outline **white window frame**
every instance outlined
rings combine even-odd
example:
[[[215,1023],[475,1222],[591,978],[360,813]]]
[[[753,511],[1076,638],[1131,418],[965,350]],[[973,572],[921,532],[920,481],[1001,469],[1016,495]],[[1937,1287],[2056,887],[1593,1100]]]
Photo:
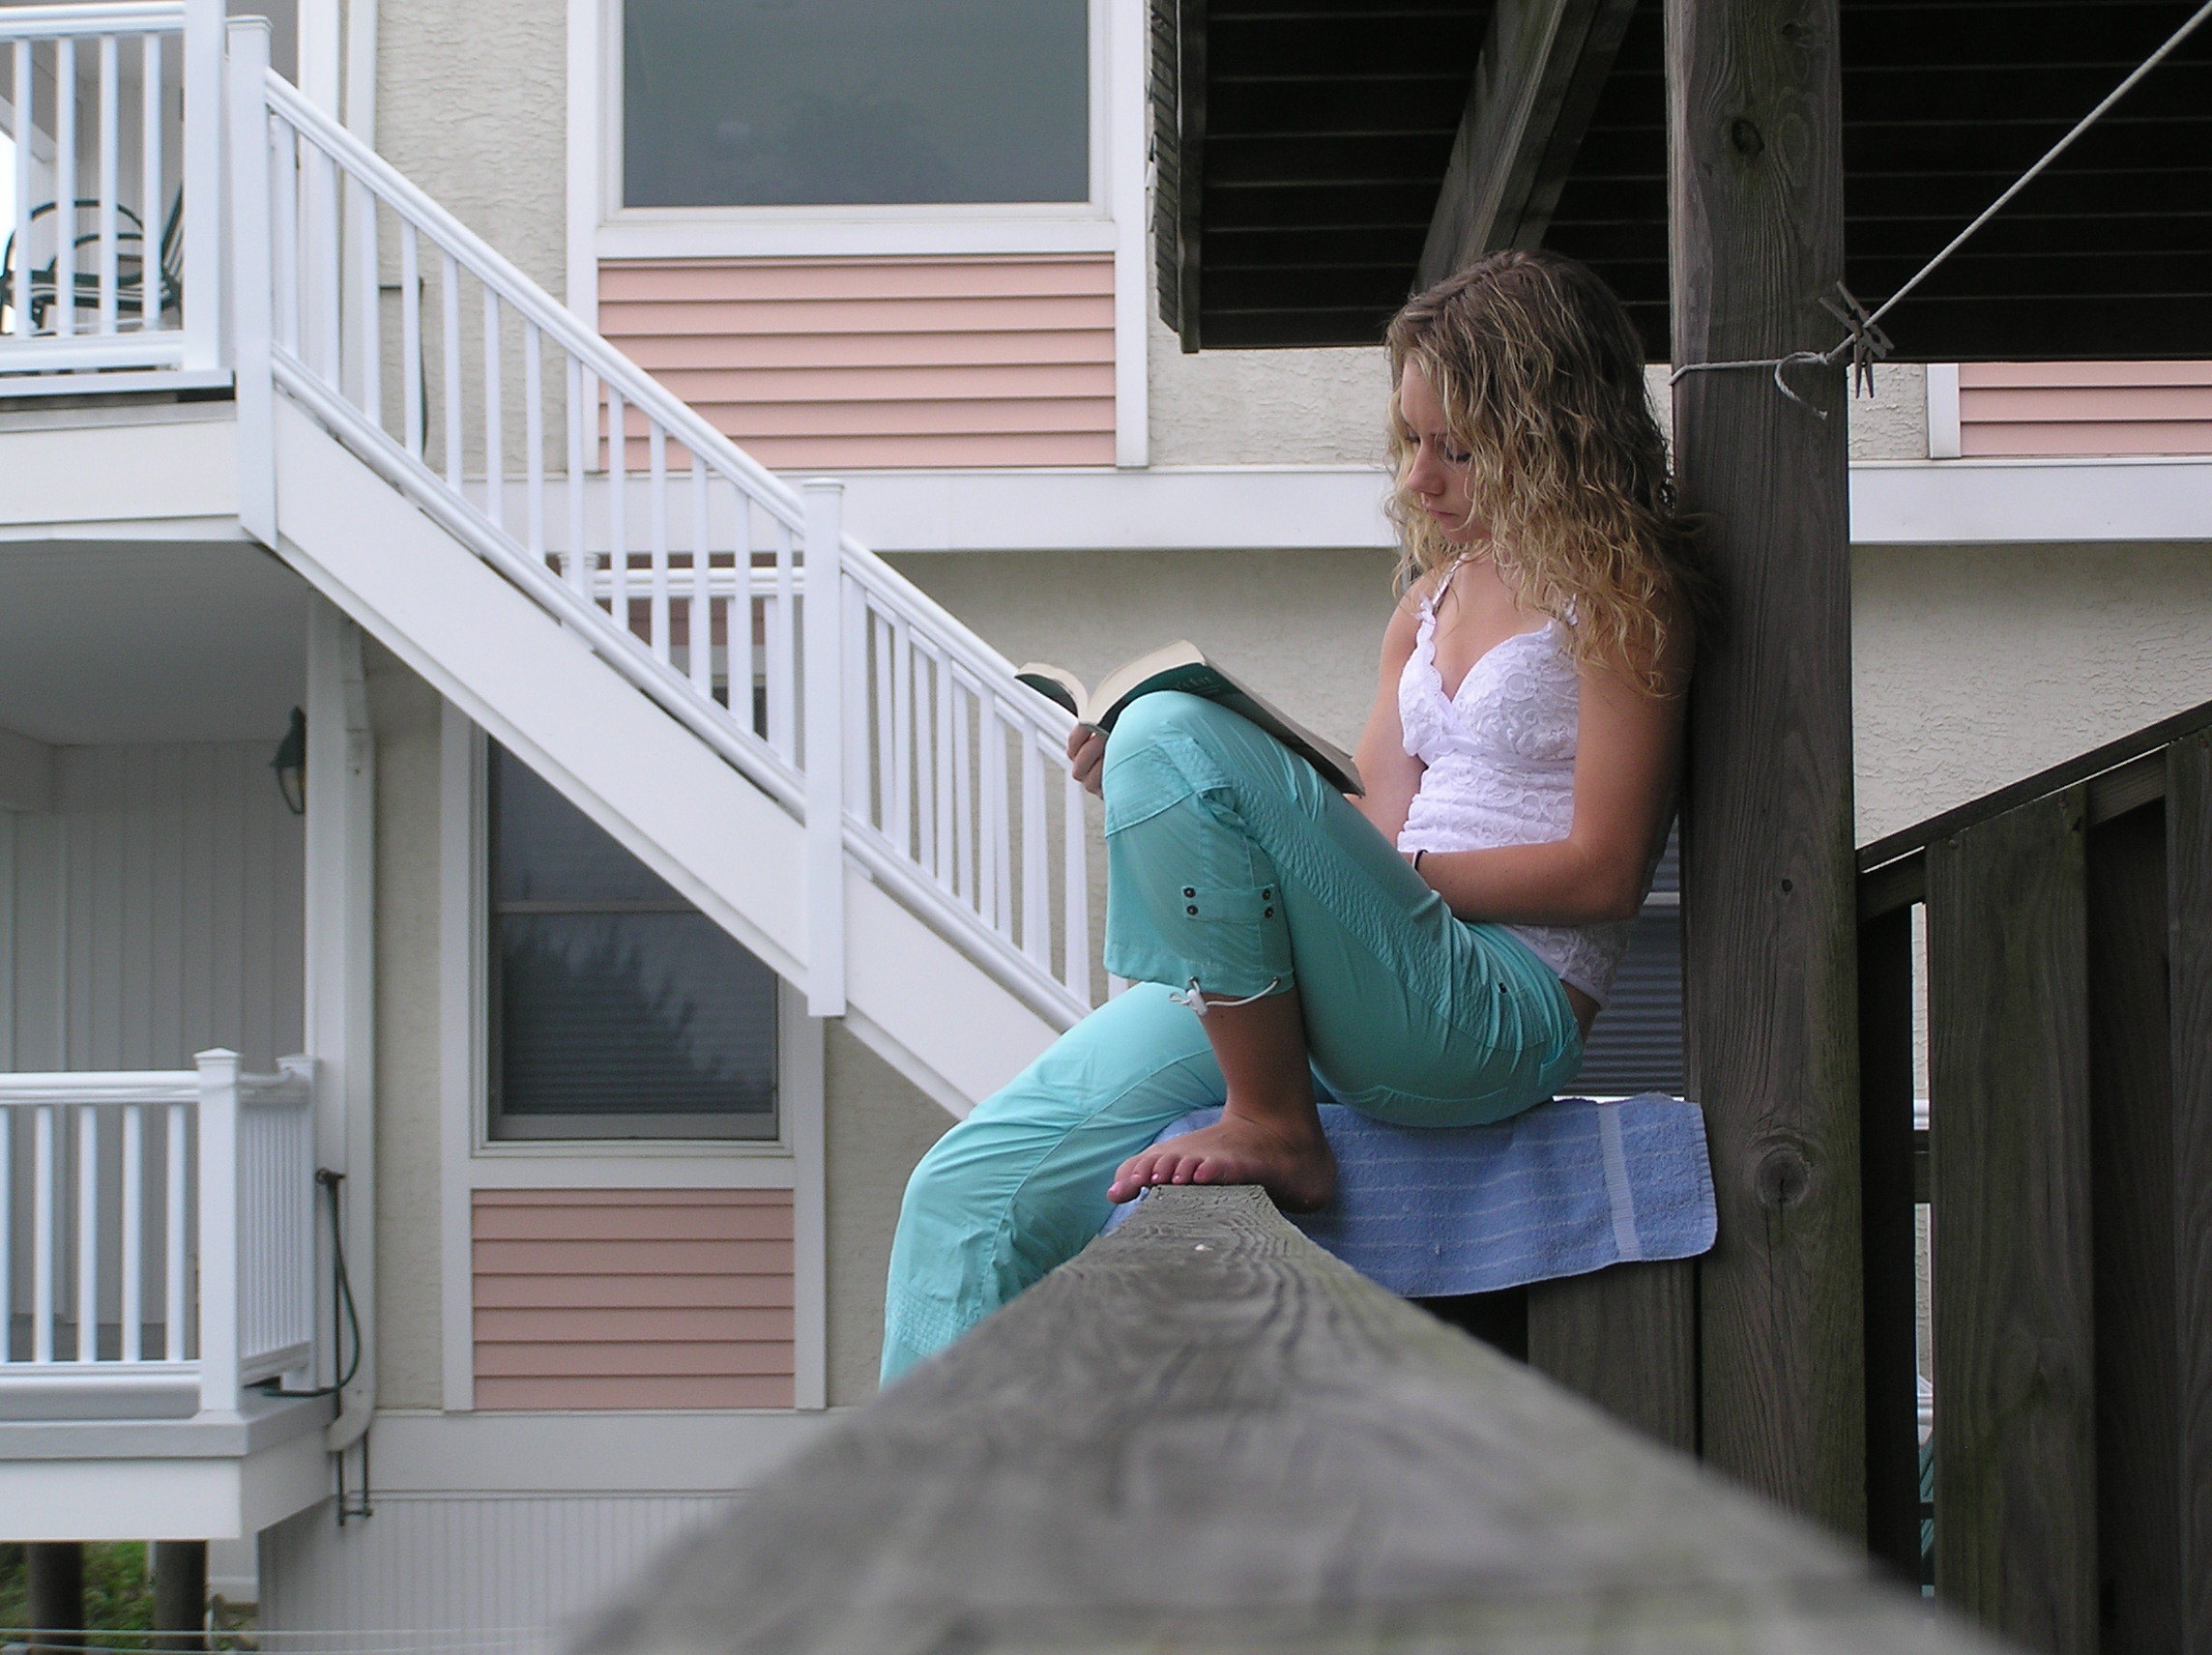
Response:
[[[621,205],[623,146],[622,0],[570,0],[571,38],[596,42],[595,61],[583,67],[597,104],[587,121],[571,121],[572,144],[580,129],[591,154],[572,158],[593,199],[594,249],[602,258],[1111,251],[1113,244],[1109,172],[1111,81],[1108,15],[1116,0],[1089,0],[1089,193],[1084,202],[630,208]]]
[[[764,1139],[492,1139],[489,1134],[489,890],[488,750],[485,733],[449,701],[441,715],[439,899],[442,1401],[447,1412],[474,1408],[473,1194],[480,1189],[790,1189],[794,1200],[795,1406],[801,1410],[827,1407],[826,1022],[806,1017],[804,992],[778,980],[777,1136]]]
[[[586,325],[597,329],[600,260],[675,258],[1016,256],[1060,253],[1109,254],[1115,262],[1116,466],[1140,469],[1149,463],[1148,322],[1151,288],[1149,254],[1149,104],[1150,27],[1148,0],[1090,0],[1091,198],[1082,204],[960,204],[891,207],[737,207],[680,209],[620,209],[621,0],[568,0],[567,305]]]

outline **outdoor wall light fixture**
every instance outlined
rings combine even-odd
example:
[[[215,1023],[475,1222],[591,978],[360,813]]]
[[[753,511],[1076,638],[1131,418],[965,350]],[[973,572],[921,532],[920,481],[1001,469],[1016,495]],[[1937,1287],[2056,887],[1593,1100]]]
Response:
[[[280,741],[271,764],[286,805],[293,815],[304,815],[306,807],[306,719],[303,710],[295,706],[291,712],[288,730]]]

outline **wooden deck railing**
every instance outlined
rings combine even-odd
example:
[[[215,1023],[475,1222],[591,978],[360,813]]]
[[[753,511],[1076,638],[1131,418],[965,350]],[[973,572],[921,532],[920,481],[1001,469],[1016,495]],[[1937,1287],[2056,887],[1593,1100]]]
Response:
[[[1931,1207],[1936,1581],[1939,1596],[2032,1648],[2064,1652],[2212,1650],[2212,705],[2206,705],[1862,849],[1859,886],[1870,1549],[1912,1568],[1921,1549],[1915,1407],[1914,907],[1924,908],[1929,1117],[1925,1195]]]
[[[1906,1592],[1872,1581],[1864,1559],[1613,1421],[1560,1387],[1395,1298],[1305,1241],[1254,1188],[1157,1190],[1125,1224],[859,1413],[839,1421],[721,1524],[657,1567],[576,1647],[605,1655],[701,1655],[705,1652],[1288,1651],[1963,1651],[1989,1647]]]

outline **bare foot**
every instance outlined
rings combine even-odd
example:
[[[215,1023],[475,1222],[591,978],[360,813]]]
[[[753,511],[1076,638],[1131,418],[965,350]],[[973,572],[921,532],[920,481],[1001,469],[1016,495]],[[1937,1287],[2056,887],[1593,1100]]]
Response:
[[[1335,1193],[1336,1168],[1325,1138],[1318,1131],[1296,1133],[1226,1112],[1218,1124],[1172,1139],[1128,1159],[1119,1170],[1108,1193],[1111,1203],[1131,1202],[1150,1187],[1168,1184],[1260,1184],[1284,1211],[1311,1211],[1326,1205]]]

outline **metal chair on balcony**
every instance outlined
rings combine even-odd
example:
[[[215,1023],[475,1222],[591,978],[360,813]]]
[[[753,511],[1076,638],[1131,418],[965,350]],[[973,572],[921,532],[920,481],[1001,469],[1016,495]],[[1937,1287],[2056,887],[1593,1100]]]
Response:
[[[70,241],[75,256],[65,293],[60,267],[60,203],[48,201],[33,208],[24,221],[32,228],[50,218],[55,239],[41,264],[36,246],[18,248],[16,235],[11,234],[0,256],[0,302],[15,303],[19,257],[27,264],[29,328],[17,324],[18,333],[45,334],[52,309],[65,301],[73,311],[99,313],[103,302],[100,263],[99,199],[79,198],[71,205],[79,226],[93,214],[92,228],[77,231]],[[120,327],[127,319],[151,328],[160,316],[181,309],[183,285],[182,193],[179,189],[166,216],[157,250],[158,300],[151,307],[140,308],[146,280],[144,221],[129,207],[116,203],[116,271],[113,293]]]

